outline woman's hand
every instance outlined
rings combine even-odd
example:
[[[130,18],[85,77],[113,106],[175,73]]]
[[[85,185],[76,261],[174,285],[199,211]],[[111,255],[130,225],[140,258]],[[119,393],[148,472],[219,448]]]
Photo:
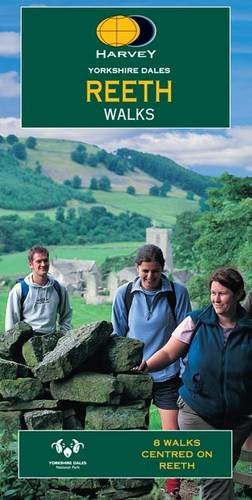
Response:
[[[142,360],[141,364],[137,366],[132,368],[132,371],[137,371],[141,372],[148,373],[148,366],[145,360]]]

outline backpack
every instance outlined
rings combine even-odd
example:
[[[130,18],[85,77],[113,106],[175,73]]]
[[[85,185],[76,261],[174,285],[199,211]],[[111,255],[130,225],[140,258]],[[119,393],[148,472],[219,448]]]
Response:
[[[22,317],[23,305],[25,300],[28,294],[29,290],[29,285],[25,282],[24,278],[20,278],[15,282],[21,284],[21,300],[20,298],[21,306],[21,315]],[[62,297],[61,293],[61,289],[60,285],[58,281],[54,279],[54,281],[53,286],[57,293],[59,298],[59,306],[57,307],[60,307],[60,305]]]
[[[172,289],[172,291],[168,291],[162,294],[164,295],[165,294],[167,298],[168,303],[171,309],[173,317],[177,324],[176,317],[175,309],[176,305],[176,296],[175,289],[173,281],[170,281]],[[124,301],[127,313],[128,316],[130,309],[133,299],[133,295],[131,292],[133,284],[133,282],[129,282],[126,288],[126,292],[124,297]]]

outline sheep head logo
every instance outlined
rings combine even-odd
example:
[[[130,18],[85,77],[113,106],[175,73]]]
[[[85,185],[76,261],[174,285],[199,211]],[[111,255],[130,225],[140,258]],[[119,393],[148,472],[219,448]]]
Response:
[[[52,442],[51,448],[55,448],[57,453],[61,454],[62,452],[66,458],[69,458],[74,452],[75,454],[79,452],[81,448],[84,448],[84,444],[73,438],[69,446],[66,446],[63,439],[59,439],[59,440],[53,443]]]

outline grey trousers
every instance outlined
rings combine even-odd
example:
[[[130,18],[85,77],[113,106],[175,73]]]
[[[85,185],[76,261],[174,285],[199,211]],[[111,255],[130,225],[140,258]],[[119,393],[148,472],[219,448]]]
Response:
[[[222,479],[208,478],[201,480],[201,498],[204,500],[234,500],[235,498],[234,494],[233,479]],[[205,420],[200,416],[179,397],[178,401],[179,413],[178,418],[179,428],[183,430],[213,430],[217,428]],[[233,435],[233,466],[237,461],[241,452],[241,448],[243,444],[252,431],[252,417],[246,416],[241,418],[237,424],[232,427]]]

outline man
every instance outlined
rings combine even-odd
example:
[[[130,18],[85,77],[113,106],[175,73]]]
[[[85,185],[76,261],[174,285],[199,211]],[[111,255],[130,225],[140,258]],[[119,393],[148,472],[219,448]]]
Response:
[[[10,292],[8,299],[6,311],[5,326],[6,331],[12,328],[18,322],[23,321],[29,324],[36,333],[43,334],[49,334],[55,332],[58,318],[60,334],[65,335],[71,328],[72,310],[69,303],[69,297],[66,289],[55,280],[52,276],[48,274],[49,268],[49,252],[45,247],[35,246],[28,251],[28,264],[32,272],[22,280],[16,284]]]

